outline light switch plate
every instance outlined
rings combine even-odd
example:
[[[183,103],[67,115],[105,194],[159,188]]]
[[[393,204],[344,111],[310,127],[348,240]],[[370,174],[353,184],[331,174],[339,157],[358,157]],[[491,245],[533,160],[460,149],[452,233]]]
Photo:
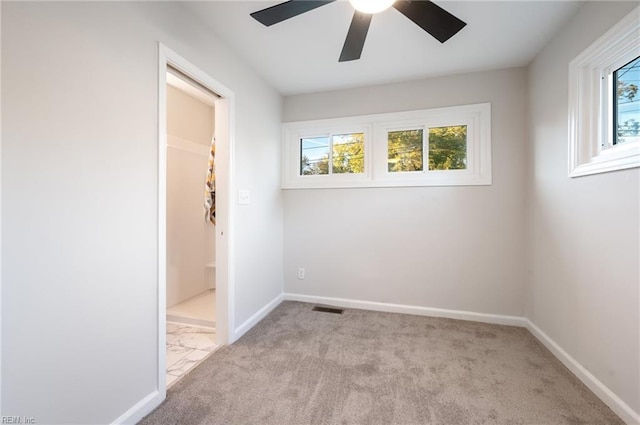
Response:
[[[238,195],[238,204],[242,205],[246,205],[250,204],[250,192],[247,190],[239,190]]]

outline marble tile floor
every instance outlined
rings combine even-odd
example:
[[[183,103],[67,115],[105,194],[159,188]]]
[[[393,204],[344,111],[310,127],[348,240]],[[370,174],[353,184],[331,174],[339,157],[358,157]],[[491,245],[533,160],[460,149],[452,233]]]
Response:
[[[199,327],[167,322],[166,351],[166,384],[168,388],[180,379],[216,350],[218,346],[215,342],[215,329]]]

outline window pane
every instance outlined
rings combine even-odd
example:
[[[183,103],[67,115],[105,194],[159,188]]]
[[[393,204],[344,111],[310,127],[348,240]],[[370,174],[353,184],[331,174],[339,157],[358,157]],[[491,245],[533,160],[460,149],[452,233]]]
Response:
[[[332,139],[333,144],[332,149],[332,173],[364,173],[364,133],[355,133],[351,134],[334,135]]]
[[[395,131],[388,132],[388,172],[423,171],[423,129]]]
[[[429,170],[443,170],[466,169],[467,126],[454,126],[431,128],[429,130]]]
[[[614,113],[614,135],[613,144],[640,141],[640,98],[638,95],[638,87],[640,84],[640,57],[639,57],[615,71],[613,75],[615,91],[615,100],[613,109]]]
[[[301,144],[300,171],[300,175],[312,175],[329,174],[329,137],[317,137],[315,138],[305,138],[301,139]]]

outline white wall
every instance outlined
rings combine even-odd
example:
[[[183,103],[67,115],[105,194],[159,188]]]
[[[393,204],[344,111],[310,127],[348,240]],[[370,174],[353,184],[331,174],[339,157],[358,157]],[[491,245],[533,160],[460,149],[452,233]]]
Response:
[[[486,102],[492,103],[492,144],[493,182],[492,186],[450,187],[286,190],[284,194],[285,208],[284,232],[285,272],[285,291],[290,293],[519,316],[524,314],[525,227],[524,160],[526,82],[524,69],[509,69],[314,94],[285,97],[283,114],[284,121],[293,121],[410,110]],[[297,267],[306,268],[306,280],[296,280]]]
[[[634,410],[640,413],[640,243],[639,236],[640,200],[639,169],[635,169],[568,179],[568,113],[568,63],[634,7],[638,2],[586,2],[577,15],[565,28],[538,56],[529,68],[530,115],[529,194],[530,255],[527,317]]]
[[[252,204],[237,211],[235,232],[235,323],[239,325],[282,292],[282,217],[279,175],[281,99],[221,42],[204,30],[176,4],[160,2],[72,2],[66,3],[2,2],[2,247],[2,414],[34,416],[39,423],[110,423],[157,390],[157,273],[158,41],[162,41],[235,92],[236,97],[235,148],[233,166],[238,187],[252,190]]]
[[[214,131],[213,108],[172,85],[167,85],[167,134],[182,138],[207,147],[211,146],[211,139]]]
[[[170,307],[205,291],[208,287],[205,281],[205,266],[208,261],[205,257],[205,244],[206,232],[214,233],[213,225],[206,223],[204,216],[204,182],[206,177],[208,159],[207,155],[197,154],[172,146],[173,137],[169,136],[167,152],[167,239],[166,260],[167,270],[166,285],[167,293],[166,306]]]
[[[209,154],[214,127],[214,107],[205,104],[168,84],[167,89],[167,274],[167,292],[166,305],[169,307],[184,301],[210,288],[211,284],[205,280],[215,277],[205,267],[207,263],[215,262],[215,227],[205,218],[204,205],[204,196]]]

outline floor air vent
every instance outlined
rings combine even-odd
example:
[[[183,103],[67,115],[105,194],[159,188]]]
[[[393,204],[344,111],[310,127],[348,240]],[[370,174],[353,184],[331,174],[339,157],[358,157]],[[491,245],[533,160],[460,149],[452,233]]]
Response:
[[[342,314],[344,311],[344,309],[327,307],[319,306],[314,306],[312,310],[313,311],[314,311],[337,314]]]

